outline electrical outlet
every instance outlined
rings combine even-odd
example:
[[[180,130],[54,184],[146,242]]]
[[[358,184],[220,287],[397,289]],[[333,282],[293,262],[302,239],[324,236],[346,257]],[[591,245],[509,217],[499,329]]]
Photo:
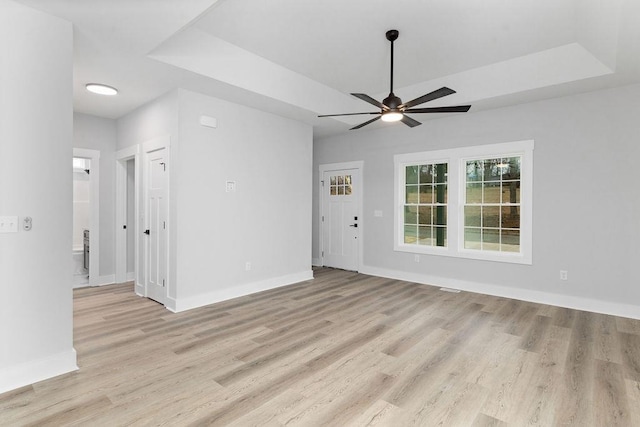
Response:
[[[250,271],[251,269],[251,264],[250,262],[246,262],[245,265],[245,269],[246,271]]]
[[[568,279],[568,271],[564,270],[560,270],[560,280],[565,281],[569,280]]]
[[[414,256],[414,261],[417,263],[421,262],[420,261],[420,255],[416,254]]]

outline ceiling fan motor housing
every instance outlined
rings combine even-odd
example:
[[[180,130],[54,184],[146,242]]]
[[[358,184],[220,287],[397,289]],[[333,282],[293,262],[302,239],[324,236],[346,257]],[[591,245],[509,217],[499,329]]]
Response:
[[[390,93],[388,97],[384,99],[382,103],[390,109],[392,110],[396,110],[402,103],[401,99],[393,94],[394,93]]]

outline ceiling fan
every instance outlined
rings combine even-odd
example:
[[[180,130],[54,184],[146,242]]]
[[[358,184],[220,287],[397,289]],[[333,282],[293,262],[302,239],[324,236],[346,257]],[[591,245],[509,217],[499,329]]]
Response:
[[[421,123],[408,116],[407,113],[443,113],[466,112],[470,109],[471,105],[453,106],[447,107],[413,108],[413,107],[457,92],[447,87],[443,87],[405,103],[393,93],[393,80],[394,64],[393,60],[394,42],[399,36],[399,30],[390,30],[386,32],[386,37],[391,43],[390,91],[389,96],[380,102],[365,94],[359,93],[350,93],[354,96],[368,103],[380,108],[380,112],[347,113],[343,114],[320,115],[317,117],[330,117],[356,115],[377,115],[377,117],[353,127],[349,130],[359,129],[380,119],[387,122],[401,121],[409,127],[414,127],[420,125]]]

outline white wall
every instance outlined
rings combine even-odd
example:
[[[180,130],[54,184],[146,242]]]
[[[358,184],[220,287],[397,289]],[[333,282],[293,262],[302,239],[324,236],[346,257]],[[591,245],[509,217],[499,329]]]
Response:
[[[72,260],[71,253],[72,231],[72,27],[70,23],[7,0],[0,1],[0,134],[0,214],[33,217],[33,230],[0,235],[0,393],[24,385],[77,369],[72,337]]]
[[[100,253],[98,279],[100,284],[109,284],[114,282],[115,278],[115,167],[116,133],[116,122],[113,120],[80,113],[73,113],[73,147],[96,150],[100,152],[99,169],[99,225]]]
[[[178,308],[186,308],[301,280],[311,277],[311,196],[312,128],[305,124],[221,100],[187,91],[180,91],[180,157],[172,157],[178,193],[177,244]],[[203,127],[198,122],[201,115],[217,118],[218,128]],[[236,193],[226,193],[225,186],[226,180],[236,181]],[[246,271],[246,262],[251,262],[251,271]]]
[[[640,84],[617,89],[595,92],[494,110],[463,114],[435,120],[425,120],[423,125],[412,129],[398,123],[375,130],[352,131],[347,134],[314,142],[314,260],[319,255],[317,173],[319,164],[364,159],[364,266],[362,271],[439,285],[449,286],[635,317],[640,317],[640,296],[635,265],[640,256],[640,192],[636,190],[639,169],[637,161],[640,154]],[[534,139],[533,262],[531,266],[422,255],[420,263],[415,263],[413,254],[393,251],[394,154],[522,140]],[[560,269],[569,271],[569,281],[559,281]],[[384,217],[378,218],[373,216],[373,210],[382,210]]]
[[[168,135],[176,136],[178,133],[178,91],[174,90],[140,107],[134,111],[122,117],[117,120],[117,150],[119,150],[157,138]]]
[[[179,131],[178,120],[178,90],[174,90],[140,107],[131,113],[117,120],[117,150],[137,145],[162,137],[168,136],[171,144],[170,151],[171,157],[170,172],[169,217],[170,241],[175,242],[177,229],[175,221],[176,215],[176,200],[175,175],[172,171],[172,164],[179,155],[179,146],[176,142]],[[171,250],[169,257],[169,282],[168,287],[171,296],[175,298],[175,291],[173,287],[176,282],[175,268],[176,262],[175,250]],[[136,234],[139,239],[145,223],[139,217],[135,224]],[[144,254],[141,244],[138,262],[140,270],[144,268]],[[140,215],[143,215],[144,195],[142,190],[139,195]],[[140,281],[137,285],[142,286],[143,274],[138,274]],[[137,292],[142,292],[138,287]]]
[[[168,307],[178,311],[261,290],[311,278],[311,189],[312,129],[308,125],[210,97],[179,89],[167,94],[118,120],[118,147],[122,148],[168,135],[171,141],[169,170],[170,182],[169,209],[170,239]],[[201,127],[199,117],[204,114],[218,119],[218,129]],[[225,180],[236,180],[237,193],[225,193]],[[245,271],[245,262],[252,262],[251,271]]]

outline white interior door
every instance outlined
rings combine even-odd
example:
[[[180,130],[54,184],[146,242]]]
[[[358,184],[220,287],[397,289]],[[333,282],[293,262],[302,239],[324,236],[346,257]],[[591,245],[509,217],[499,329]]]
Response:
[[[145,209],[146,215],[146,228],[144,232],[146,236],[145,250],[145,282],[146,296],[165,305],[167,294],[166,290],[167,280],[167,215],[168,203],[167,198],[168,190],[166,147],[146,153],[145,169],[146,173]]]
[[[361,215],[359,206],[361,183],[361,176],[360,169],[353,169],[329,170],[323,172],[322,183],[323,201],[322,218],[323,246],[322,251],[323,265],[348,270],[357,271],[359,266],[359,247]]]

